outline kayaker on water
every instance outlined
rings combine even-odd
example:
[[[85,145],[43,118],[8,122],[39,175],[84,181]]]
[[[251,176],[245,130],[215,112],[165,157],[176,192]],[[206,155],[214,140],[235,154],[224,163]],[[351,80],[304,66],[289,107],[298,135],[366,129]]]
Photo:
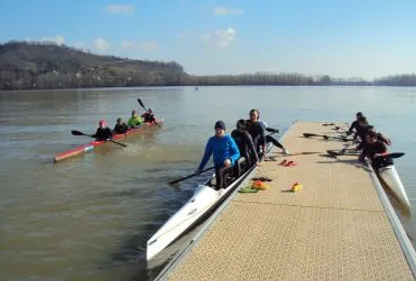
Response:
[[[113,135],[113,134],[112,130],[108,127],[105,120],[100,120],[99,122],[99,126],[97,129],[96,133],[91,136],[95,138],[96,138],[97,141],[101,141],[111,139]]]
[[[357,132],[357,129],[359,125],[358,124],[359,121],[358,120],[359,118],[364,116],[362,112],[357,112],[356,115],[356,120],[352,122],[352,123],[346,134],[348,135],[346,136],[348,136],[354,133],[355,132]]]
[[[225,123],[222,121],[217,121],[214,126],[215,130],[215,135],[209,138],[205,148],[205,152],[199,166],[196,171],[196,174],[200,174],[203,169],[210,158],[213,154],[213,160],[215,167],[216,186],[216,190],[224,189],[224,178],[225,172],[233,166],[235,162],[239,159],[240,155],[239,150],[235,142],[231,136],[225,133],[226,129]]]
[[[244,157],[249,165],[258,164],[259,162],[259,158],[251,136],[247,130],[247,122],[243,119],[238,120],[236,125],[236,129],[231,132],[231,136],[236,143],[240,153],[240,157]]]
[[[131,118],[128,120],[128,124],[129,128],[134,128],[140,126],[143,122],[140,116],[138,116],[136,110],[134,110],[133,109]]]
[[[260,153],[260,149],[259,148],[261,147],[263,152],[264,158],[267,158],[266,153],[266,136],[265,131],[262,125],[258,122],[259,112],[257,109],[251,109],[249,113],[250,119],[246,121],[248,125],[248,129],[247,129],[251,136],[253,140],[255,146],[258,153]]]
[[[373,132],[368,132],[366,135],[366,141],[363,147],[363,151],[361,153],[359,157],[359,162],[363,162],[366,156],[369,158],[373,167],[377,169],[383,167],[393,164],[392,159],[383,157],[383,155],[387,154],[387,148],[386,144],[381,141],[377,139],[377,134]]]
[[[128,131],[128,127],[126,123],[122,121],[122,118],[118,118],[117,121],[117,122],[114,128],[114,133],[117,134],[124,134]]]
[[[142,117],[144,122],[155,123],[157,123],[152,108],[149,108],[148,111],[147,111],[140,116]]]

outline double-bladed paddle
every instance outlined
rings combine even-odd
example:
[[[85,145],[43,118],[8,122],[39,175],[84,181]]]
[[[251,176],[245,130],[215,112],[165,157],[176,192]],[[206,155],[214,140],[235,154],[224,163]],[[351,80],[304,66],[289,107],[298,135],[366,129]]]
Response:
[[[172,185],[184,180],[191,178],[200,174],[200,173],[194,173],[190,175],[173,181],[170,181],[169,184]],[[211,170],[215,168],[214,165],[213,167],[207,168],[201,171],[201,173]]]
[[[71,133],[72,135],[77,136],[86,136],[92,138],[93,138],[93,136],[88,134],[86,134],[76,130],[72,130]],[[110,139],[109,139],[105,141],[109,141],[124,147],[126,147],[128,146],[124,144]]]
[[[137,100],[138,102],[142,107],[145,111],[149,111],[148,110],[144,105],[141,99],[139,97]]]
[[[332,126],[336,124],[332,123],[324,123],[321,125],[326,126]]]

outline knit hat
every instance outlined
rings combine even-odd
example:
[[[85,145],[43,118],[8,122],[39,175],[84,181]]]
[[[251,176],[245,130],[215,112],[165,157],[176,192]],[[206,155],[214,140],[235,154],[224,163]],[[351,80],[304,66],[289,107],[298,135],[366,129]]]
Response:
[[[217,128],[219,129],[226,130],[226,127],[224,122],[220,120],[215,123],[215,127],[213,128],[217,129]]]

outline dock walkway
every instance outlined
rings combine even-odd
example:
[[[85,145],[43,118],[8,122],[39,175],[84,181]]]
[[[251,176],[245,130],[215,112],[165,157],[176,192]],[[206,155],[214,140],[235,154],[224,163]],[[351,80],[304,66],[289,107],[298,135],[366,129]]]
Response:
[[[362,280],[414,280],[415,253],[386,196],[379,185],[372,170],[356,166],[356,157],[329,158],[324,156],[326,149],[341,149],[343,141],[326,141],[322,138],[304,138],[301,133],[334,134],[330,127],[314,122],[296,122],[284,136],[283,143],[295,155],[286,157],[281,154],[278,148],[270,154],[278,160],[263,162],[257,174],[268,176],[273,179],[268,190],[243,194],[235,192],[229,203],[204,234],[187,253],[185,257],[177,260],[161,279],[174,280]],[[283,159],[293,160],[298,164],[293,167],[285,167],[278,165]],[[297,192],[288,192],[294,181],[303,185],[303,189]],[[320,152],[313,154],[303,154],[298,152]],[[347,124],[338,124],[345,128]]]

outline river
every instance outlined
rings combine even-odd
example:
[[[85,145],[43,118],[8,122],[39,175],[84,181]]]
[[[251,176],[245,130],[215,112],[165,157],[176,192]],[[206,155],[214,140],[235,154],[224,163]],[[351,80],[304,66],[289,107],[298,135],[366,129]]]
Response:
[[[17,92],[0,92],[0,280],[16,281],[21,280],[146,280],[145,242],[190,196],[198,178],[182,182],[179,189],[172,188],[167,182],[193,172],[200,161],[207,138],[212,135],[215,121],[224,120],[231,132],[237,119],[247,117],[250,108],[259,108],[261,118],[284,133],[294,121],[352,121],[357,111],[362,111],[376,128],[394,141],[390,151],[403,151],[407,155],[394,161],[412,203],[415,207],[416,189],[416,153],[414,149],[416,136],[416,88],[360,87],[200,87],[197,92],[191,87],[171,88],[134,88]],[[93,134],[100,119],[106,119],[112,128],[118,116],[126,121],[133,109],[144,111],[136,101],[140,96],[146,107],[152,107],[158,117],[166,120],[163,126],[131,138],[126,143],[127,149],[111,143],[99,150],[54,164],[52,160],[54,155],[89,141],[86,136],[71,136],[71,129]],[[416,237],[416,220],[410,217],[401,217],[404,226],[410,237]]]

